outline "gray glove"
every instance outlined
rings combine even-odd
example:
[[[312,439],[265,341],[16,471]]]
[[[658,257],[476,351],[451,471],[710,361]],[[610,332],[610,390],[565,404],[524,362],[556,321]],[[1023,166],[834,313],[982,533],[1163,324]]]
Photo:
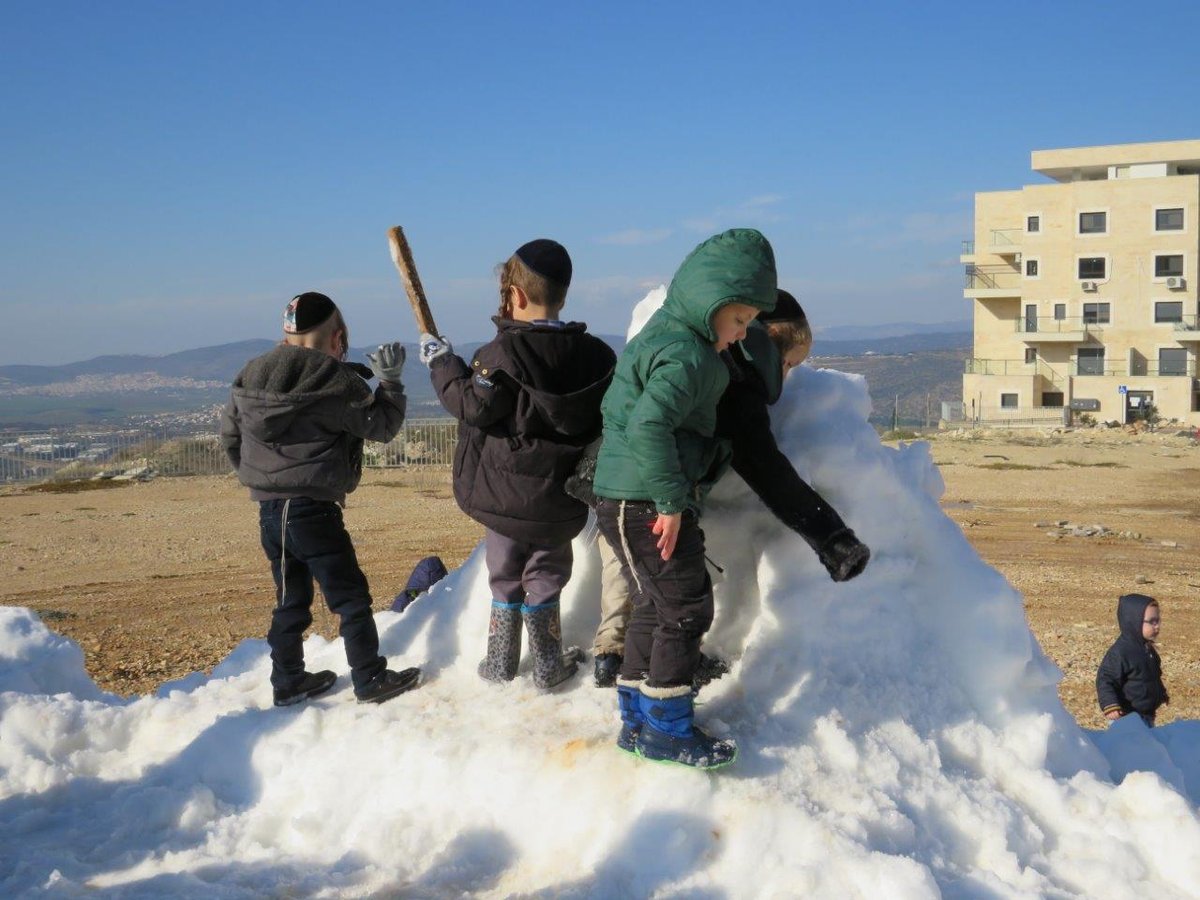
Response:
[[[393,342],[388,344],[380,345],[374,353],[367,353],[365,357],[369,363],[372,370],[379,380],[397,384],[401,383],[401,373],[406,357],[406,350],[400,342]]]
[[[419,340],[420,361],[428,368],[434,360],[452,352],[452,346],[448,340],[426,333],[421,333]]]

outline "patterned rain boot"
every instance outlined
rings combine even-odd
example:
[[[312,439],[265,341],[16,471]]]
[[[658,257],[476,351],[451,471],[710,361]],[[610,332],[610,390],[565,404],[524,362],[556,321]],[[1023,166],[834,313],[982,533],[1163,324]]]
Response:
[[[728,765],[736,759],[737,751],[734,742],[712,738],[693,724],[694,714],[693,697],[690,686],[657,688],[643,685],[639,694],[640,709],[645,721],[635,740],[635,753],[647,759],[704,769],[715,769]]]
[[[562,647],[559,604],[556,600],[532,606],[523,606],[521,610],[529,637],[529,644],[534,663],[533,678],[535,686],[539,691],[548,692],[561,685],[574,674],[583,658],[583,652],[577,647],[569,647],[564,651]]]
[[[511,681],[516,675],[521,654],[522,626],[521,604],[492,601],[486,658],[479,663],[478,674],[485,680],[499,683]]]

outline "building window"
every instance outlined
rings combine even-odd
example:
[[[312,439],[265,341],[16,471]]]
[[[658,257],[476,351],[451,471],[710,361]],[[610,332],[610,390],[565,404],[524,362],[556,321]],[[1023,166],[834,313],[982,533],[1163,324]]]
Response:
[[[1175,301],[1163,301],[1154,303],[1154,319],[1155,323],[1175,323],[1182,322],[1183,318],[1183,303]]]
[[[1183,275],[1183,254],[1178,254],[1174,255],[1155,255],[1155,277],[1159,278]]]
[[[1105,351],[1103,347],[1092,348],[1082,347],[1077,350],[1077,375],[1104,375]]]
[[[1025,308],[1025,314],[1024,331],[1029,333],[1038,332],[1038,323],[1037,308],[1036,304],[1028,304]]]
[[[1002,408],[1007,408],[1009,409],[1018,407],[1018,394],[1014,393],[1002,393],[1000,396],[1000,404]]]
[[[1056,303],[1054,306],[1054,320],[1061,321],[1066,319],[1066,303]]]
[[[1159,353],[1159,376],[1184,376],[1188,374],[1187,350],[1183,348],[1160,348]]]
[[[1166,208],[1155,210],[1155,231],[1181,231],[1184,227],[1183,208]]]
[[[1027,216],[1026,231],[1029,233],[1036,233],[1040,232],[1040,215],[1032,215]]]
[[[1078,260],[1078,277],[1083,280],[1097,280],[1106,278],[1106,265],[1107,261],[1106,257],[1083,257]]]
[[[1042,392],[1042,406],[1060,408],[1064,407],[1064,396],[1063,392]]]
[[[1083,212],[1079,214],[1079,234],[1101,234],[1106,233],[1106,212]]]
[[[1039,273],[1039,261],[1036,259],[1029,259],[1025,261],[1025,273],[1026,277],[1037,277]]]
[[[1024,355],[1025,353],[1025,363],[1028,364],[1036,363],[1037,359],[1037,352],[1036,348],[1025,348]]]
[[[1083,303],[1083,322],[1086,324],[1108,324],[1110,321],[1110,303],[1106,302]]]

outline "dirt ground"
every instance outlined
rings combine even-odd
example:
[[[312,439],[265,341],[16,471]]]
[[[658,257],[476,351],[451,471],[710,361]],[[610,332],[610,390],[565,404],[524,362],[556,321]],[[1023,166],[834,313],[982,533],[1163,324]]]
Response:
[[[1114,636],[1116,596],[1138,590],[1163,602],[1162,659],[1173,703],[1160,714],[1160,722],[1200,717],[1200,565],[1197,559],[1200,485],[1200,450],[1190,438],[1162,433],[1135,435],[1095,429],[1072,432],[941,432],[929,441],[946,483],[944,510],[961,526],[976,550],[1023,594],[1030,623],[1044,650],[1065,672],[1060,691],[1067,708],[1088,728],[1102,726],[1094,695],[1095,668]],[[258,541],[256,509],[232,476],[159,479],[61,494],[11,486],[0,491],[0,604],[32,607],[52,627],[83,646],[89,671],[102,688],[121,694],[142,693],[191,671],[212,669],[244,637],[262,638],[273,596]],[[414,476],[385,471],[369,473],[347,507],[346,518],[379,608],[387,607],[420,557],[437,552],[451,569],[464,561],[483,531],[457,510],[445,476]],[[317,603],[315,628],[331,638],[336,635],[336,620]],[[1079,536],[1057,523],[1106,527],[1107,533]]]

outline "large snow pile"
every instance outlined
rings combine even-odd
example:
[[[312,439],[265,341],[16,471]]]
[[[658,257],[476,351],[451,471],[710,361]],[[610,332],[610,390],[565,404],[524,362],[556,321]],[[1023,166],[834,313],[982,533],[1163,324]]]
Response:
[[[0,609],[0,895],[164,897],[350,896],[725,897],[1194,897],[1200,894],[1200,726],[1186,721],[1148,731],[1135,716],[1096,736],[1080,731],[1056,698],[1057,673],[1028,630],[1019,595],[979,558],[936,502],[943,485],[925,444],[884,448],[866,421],[870,402],[861,378],[805,368],[794,373],[774,414],[782,446],[874,551],[868,571],[856,581],[835,586],[802,541],[776,524],[735,476],[723,482],[704,519],[711,558],[725,568],[708,648],[735,660],[733,672],[701,693],[700,721],[739,740],[738,763],[716,775],[647,763],[617,751],[615,697],[581,677],[562,695],[538,696],[525,676],[504,688],[483,684],[474,671],[484,645],[489,598],[481,552],[402,614],[378,614],[384,650],[396,665],[423,664],[427,684],[379,708],[354,703],[341,646],[313,637],[305,645],[310,666],[340,672],[334,692],[295,709],[272,708],[265,643],[246,641],[208,678],[198,674],[131,702],[104,695],[84,675],[80,654],[24,610]],[[587,646],[598,617],[598,563],[587,533],[576,542],[576,573],[563,604],[567,640]]]

